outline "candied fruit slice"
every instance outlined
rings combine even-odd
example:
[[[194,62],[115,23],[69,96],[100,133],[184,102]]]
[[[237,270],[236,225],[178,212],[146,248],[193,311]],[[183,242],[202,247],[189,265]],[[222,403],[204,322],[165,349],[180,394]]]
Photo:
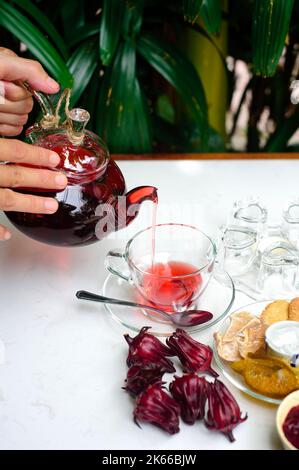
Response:
[[[243,373],[245,369],[246,364],[246,360],[244,359],[240,359],[242,360],[234,361],[234,362],[230,364],[231,368],[236,372],[240,374],[244,374]]]
[[[290,368],[280,360],[277,360],[273,358],[265,359],[255,359],[247,358],[245,368],[243,374],[244,374],[244,378],[248,385],[259,392],[266,395],[282,397],[299,388],[299,383],[296,376]]]

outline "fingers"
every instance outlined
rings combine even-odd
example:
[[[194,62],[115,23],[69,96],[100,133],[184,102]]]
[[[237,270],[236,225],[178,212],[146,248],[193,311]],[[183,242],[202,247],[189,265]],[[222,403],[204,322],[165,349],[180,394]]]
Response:
[[[7,188],[14,188],[19,187],[28,188],[55,189],[60,190],[65,188],[67,184],[67,178],[60,172],[42,169],[38,169],[23,167],[16,165],[5,165],[0,167],[0,187]]]
[[[7,228],[2,225],[0,225],[0,241],[6,241],[10,239],[11,238],[11,234]]]
[[[14,102],[9,100],[5,98],[5,102],[2,104],[0,104],[0,112],[4,113],[19,114],[26,114],[30,113],[33,107],[33,101],[32,97],[27,98],[24,100]]]
[[[2,82],[2,83],[4,87],[4,95],[5,99],[13,102],[17,101],[21,101],[31,97],[30,93],[23,87],[11,82],[3,81]]]
[[[53,198],[49,198],[41,197],[30,195],[26,195],[19,193],[15,192],[10,189],[0,189],[0,210],[9,211],[14,211],[31,213],[46,214],[52,214],[56,212],[58,208],[58,202]]]
[[[1,105],[0,107],[0,123],[3,124],[7,124],[17,126],[22,126],[27,122],[28,118],[28,114],[8,114],[1,112]]]
[[[32,97],[27,97],[23,100],[19,101],[11,101],[5,98],[4,104],[0,104],[0,134],[4,136],[15,136],[20,134],[23,128],[23,126],[27,121],[28,117],[28,113],[32,110],[33,104]]]
[[[14,139],[0,139],[0,160],[23,164],[24,163],[30,164],[35,166],[48,167],[54,167],[58,165],[60,161],[59,156],[54,152],[44,148],[24,143],[18,140]]]
[[[57,82],[51,78],[37,61],[15,57],[11,57],[10,55],[2,54],[0,64],[0,80],[11,81],[15,81],[19,80],[28,82],[35,90],[47,93],[55,93],[59,91],[59,86]]]
[[[13,137],[19,135],[22,131],[23,127],[21,126],[14,126],[3,124],[4,125],[0,125],[0,135],[8,137]]]
[[[23,125],[27,122],[28,118],[28,114],[19,114],[21,115],[13,114],[9,114],[1,113],[0,111],[0,135],[7,136],[16,136],[20,134],[23,128]],[[1,110],[1,105],[0,108]]]
[[[10,136],[19,134],[27,120],[27,114],[32,110],[33,102],[28,92],[20,86],[10,82],[21,81],[27,81],[35,90],[47,93],[56,93],[59,89],[58,83],[49,76],[38,62],[32,60],[19,58],[14,52],[4,48],[0,48],[0,80],[3,84],[5,103],[0,105],[0,134]],[[58,189],[63,189],[67,183],[67,179],[63,174],[48,170],[24,167],[16,165],[0,166],[0,210],[47,214],[55,213],[59,206],[55,199],[17,193],[7,187],[32,187]],[[51,168],[57,166],[60,160],[58,155],[52,151],[23,143],[16,140],[0,139],[0,160],[18,163]],[[7,228],[0,224],[0,240],[8,240],[11,235]]]
[[[23,128],[23,125],[27,122],[28,114],[31,110],[33,106],[33,101],[31,97],[18,102],[14,102],[6,100],[4,104],[0,104],[0,134],[4,136],[14,136],[19,135]]]

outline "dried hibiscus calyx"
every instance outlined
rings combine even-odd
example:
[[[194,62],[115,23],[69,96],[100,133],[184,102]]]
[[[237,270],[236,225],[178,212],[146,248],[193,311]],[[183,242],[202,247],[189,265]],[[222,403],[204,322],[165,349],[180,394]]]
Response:
[[[167,373],[175,372],[175,369],[171,360],[167,359],[167,356],[174,356],[172,350],[162,343],[154,336],[146,332],[151,328],[149,327],[143,327],[136,337],[132,338],[128,335],[123,335],[129,346],[129,353],[127,359],[127,363],[128,367],[136,363],[148,362],[164,368]]]
[[[217,377],[218,375],[211,367],[211,363],[213,355],[212,349],[210,347],[199,342],[190,337],[184,330],[180,329],[176,329],[176,331],[165,341],[169,347],[180,360],[182,364],[184,372],[196,373],[197,372],[206,372],[211,374],[212,376]]]
[[[166,371],[164,367],[155,364],[149,363],[143,362],[145,363],[137,363],[130,366],[127,374],[126,383],[124,389],[130,393],[134,397],[138,395],[146,389],[150,385],[158,381],[161,382],[162,377]]]
[[[151,423],[161,428],[170,434],[174,434],[179,432],[179,418],[180,408],[178,404],[163,388],[163,382],[160,381],[151,385],[142,393],[137,398],[136,403],[136,407],[134,411],[134,420],[138,426],[139,425],[138,421],[142,421]]]
[[[181,377],[175,377],[175,381],[171,382],[169,388],[171,393],[175,400],[180,404],[181,416],[184,421],[189,424],[194,424],[196,420],[204,419],[205,407],[208,392],[209,384],[204,377],[200,377],[196,374],[188,374]]]
[[[219,380],[215,379],[214,383],[209,383],[208,404],[208,409],[207,416],[205,419],[205,424],[209,430],[217,430],[225,434],[232,443],[235,439],[232,432],[237,425],[247,419],[247,414],[242,418],[239,406],[235,399],[225,385]]]

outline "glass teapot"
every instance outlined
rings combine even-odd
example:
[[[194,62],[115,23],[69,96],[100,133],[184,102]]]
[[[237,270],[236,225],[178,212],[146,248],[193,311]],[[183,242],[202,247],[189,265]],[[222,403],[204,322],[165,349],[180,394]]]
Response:
[[[105,144],[97,135],[85,129],[90,116],[86,110],[78,108],[69,110],[70,89],[66,89],[61,96],[55,110],[49,98],[45,95],[36,92],[25,84],[26,88],[33,94],[41,106],[43,113],[42,120],[26,130],[26,142],[53,150],[59,154],[61,161],[57,169],[65,173],[68,179],[68,186],[62,191],[53,190],[18,188],[19,192],[51,197],[55,197],[59,204],[57,212],[51,215],[11,212],[5,213],[14,226],[29,237],[44,243],[61,246],[82,246],[96,242],[112,232],[123,228],[133,221],[137,214],[141,203],[146,200],[157,201],[157,189],[150,186],[140,186],[126,193],[126,187],[124,178],[119,168],[114,161],[110,160],[109,152]],[[65,100],[66,121],[60,125],[60,109]]]

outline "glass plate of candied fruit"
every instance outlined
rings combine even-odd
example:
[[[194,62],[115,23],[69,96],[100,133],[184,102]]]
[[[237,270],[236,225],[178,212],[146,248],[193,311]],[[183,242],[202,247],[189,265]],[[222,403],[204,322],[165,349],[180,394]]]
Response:
[[[228,380],[243,392],[263,401],[274,404],[280,404],[283,398],[290,393],[299,389],[299,363],[292,366],[288,357],[282,354],[278,354],[271,348],[266,340],[267,330],[272,325],[294,325],[295,321],[299,323],[299,298],[288,300],[275,300],[261,301],[249,304],[235,311],[222,322],[219,329],[214,335],[214,355],[217,365]]]

